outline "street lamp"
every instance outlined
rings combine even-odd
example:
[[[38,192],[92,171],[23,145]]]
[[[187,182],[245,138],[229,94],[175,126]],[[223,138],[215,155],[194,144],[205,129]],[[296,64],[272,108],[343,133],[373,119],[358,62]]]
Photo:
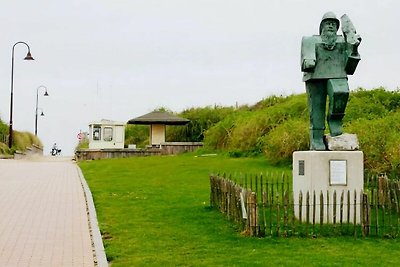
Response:
[[[49,96],[48,92],[47,91],[47,87],[43,85],[41,85],[37,88],[36,101],[35,118],[35,136],[37,136],[37,132],[38,116],[38,93],[40,88],[42,88],[46,91],[45,92],[43,96]],[[42,113],[41,116],[44,116],[43,111],[42,109]]]
[[[26,57],[25,56],[24,60],[34,60],[30,52],[30,48],[28,44],[24,42],[18,42],[14,44],[12,48],[12,57],[11,76],[11,91],[10,110],[10,114],[9,133],[9,148],[13,147],[12,146],[13,138],[13,120],[12,116],[13,112],[13,86],[14,58],[14,50],[16,45],[19,44],[23,44],[27,46],[28,50]]]

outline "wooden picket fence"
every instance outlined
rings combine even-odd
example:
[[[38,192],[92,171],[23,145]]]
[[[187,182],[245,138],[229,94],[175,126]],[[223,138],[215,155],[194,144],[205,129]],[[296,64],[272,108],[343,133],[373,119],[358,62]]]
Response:
[[[210,205],[217,209],[238,225],[244,235],[261,237],[266,236],[309,236],[313,237],[322,236],[341,236],[345,235],[358,236],[375,236],[393,238],[398,237],[400,232],[400,182],[381,177],[367,177],[364,191],[358,192],[343,191],[339,192],[301,192],[295,201],[293,194],[290,176],[284,174],[278,175],[241,176],[236,178],[210,174]]]

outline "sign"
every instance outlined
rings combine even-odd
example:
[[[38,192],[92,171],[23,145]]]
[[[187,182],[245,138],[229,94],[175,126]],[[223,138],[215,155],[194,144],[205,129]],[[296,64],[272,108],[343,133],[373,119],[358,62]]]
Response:
[[[347,161],[345,160],[330,160],[330,185],[347,185]]]
[[[80,140],[82,140],[84,136],[84,134],[83,133],[79,133],[78,135],[77,133],[77,138]]]
[[[304,176],[305,174],[305,161],[303,160],[299,160],[298,163],[299,170],[299,174],[297,175],[301,176]]]

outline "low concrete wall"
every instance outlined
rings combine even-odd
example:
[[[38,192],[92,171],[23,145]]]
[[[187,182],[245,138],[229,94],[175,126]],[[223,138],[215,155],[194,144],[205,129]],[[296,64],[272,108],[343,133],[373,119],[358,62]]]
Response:
[[[128,148],[120,149],[83,149],[75,151],[75,158],[77,161],[82,160],[92,160],[110,158],[122,158],[142,156],[151,156],[164,155],[177,154],[187,152],[192,152],[204,145],[200,142],[166,142],[161,144],[160,148],[156,147],[151,147],[144,149],[132,149]]]
[[[43,148],[38,146],[34,144],[31,147],[27,148],[26,153],[28,155],[39,155],[43,156]]]
[[[27,147],[25,151],[15,151],[14,155],[14,159],[21,159],[28,158],[36,156],[43,156],[43,148],[33,144],[31,147]]]
[[[141,156],[150,156],[161,155],[161,150],[159,149],[122,149],[82,149],[75,152],[75,158],[77,161],[82,160],[92,160],[110,158],[123,158]]]
[[[203,143],[201,142],[163,142],[165,143],[161,143],[161,153],[164,155],[178,154],[186,152],[193,152],[199,148],[203,147]]]

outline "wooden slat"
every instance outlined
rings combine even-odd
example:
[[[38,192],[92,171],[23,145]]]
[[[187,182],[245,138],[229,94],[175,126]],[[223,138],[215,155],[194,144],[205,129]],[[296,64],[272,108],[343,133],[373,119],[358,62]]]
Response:
[[[309,191],[307,191],[306,196],[306,236],[308,236],[309,230],[308,230],[310,222],[310,196]]]
[[[312,219],[313,229],[313,233],[317,232],[315,230],[315,225],[316,209],[316,198],[315,189],[313,192],[313,210]]]
[[[321,231],[322,233],[322,228],[324,221],[324,200],[322,190],[320,193],[320,225]]]
[[[333,224],[334,228],[336,227],[336,223],[337,211],[337,201],[336,190],[334,190],[333,195]]]

